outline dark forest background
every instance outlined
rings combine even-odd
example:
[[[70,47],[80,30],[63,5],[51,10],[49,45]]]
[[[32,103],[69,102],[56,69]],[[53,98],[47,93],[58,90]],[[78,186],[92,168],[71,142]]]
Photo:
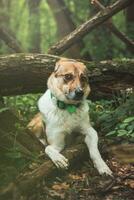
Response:
[[[0,0],[0,27],[1,31],[0,36],[0,53],[3,54],[18,52],[27,52],[46,53],[50,46],[63,37],[72,31],[78,26],[83,23],[97,12],[98,8],[94,5],[88,0],[81,1],[73,0],[9,0]],[[86,36],[85,38],[80,40],[73,48],[69,49],[66,55],[77,58],[88,56],[88,59],[102,60],[114,58],[120,58],[127,57],[132,58],[132,53],[128,49],[125,44],[110,31],[105,24],[102,26],[97,28]],[[134,16],[134,4],[125,10],[121,11],[112,18],[113,22],[117,27],[121,31],[125,33],[130,39],[134,38],[133,30]],[[116,1],[110,0],[101,0],[100,2],[105,6],[111,4]],[[8,40],[8,36],[13,39],[16,44],[13,49],[9,47],[11,47]]]

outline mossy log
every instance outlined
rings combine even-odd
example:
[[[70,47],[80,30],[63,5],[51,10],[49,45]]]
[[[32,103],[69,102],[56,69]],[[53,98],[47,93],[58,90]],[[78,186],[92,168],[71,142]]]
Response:
[[[110,149],[111,153],[115,156],[115,158],[121,161],[122,162],[127,164],[130,163],[134,164],[134,155],[133,157],[134,153],[134,144],[132,143],[130,144],[122,144],[114,145],[114,146],[112,145]]]
[[[52,72],[54,68],[56,61],[60,59],[60,57],[52,55],[44,54],[13,54],[11,55],[0,56],[0,95],[6,96],[9,95],[17,95],[31,93],[35,93],[44,92],[46,89],[46,83],[49,76]],[[121,60],[112,60],[93,62],[92,60],[91,62],[83,61],[87,67],[89,71],[89,81],[92,90],[91,97],[99,98],[111,96],[111,94],[119,90],[134,86],[134,59],[123,59]]]

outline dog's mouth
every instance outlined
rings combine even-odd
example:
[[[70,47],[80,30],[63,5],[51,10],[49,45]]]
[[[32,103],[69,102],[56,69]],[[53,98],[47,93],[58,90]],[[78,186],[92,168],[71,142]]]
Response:
[[[79,90],[77,90],[67,93],[65,93],[66,98],[69,100],[77,101],[78,102],[83,100],[84,92],[81,90],[77,91]]]

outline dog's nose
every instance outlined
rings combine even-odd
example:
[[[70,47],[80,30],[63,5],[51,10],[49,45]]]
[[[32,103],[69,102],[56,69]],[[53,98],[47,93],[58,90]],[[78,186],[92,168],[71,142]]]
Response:
[[[83,88],[78,87],[77,89],[76,87],[75,93],[78,98],[81,98],[84,94],[84,93],[82,89]]]

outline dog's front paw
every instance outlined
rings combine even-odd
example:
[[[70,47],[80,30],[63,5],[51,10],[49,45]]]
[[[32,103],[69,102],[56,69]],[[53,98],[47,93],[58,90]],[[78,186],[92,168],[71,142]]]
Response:
[[[103,175],[104,174],[112,176],[113,173],[112,172],[108,166],[107,166],[105,162],[101,162],[100,164],[99,162],[99,166],[97,168],[100,175]]]
[[[67,159],[61,154],[56,152],[56,154],[54,154],[51,158],[53,162],[58,168],[67,169],[68,169],[69,163],[68,164],[68,159]]]
[[[48,145],[45,150],[45,152],[50,158],[57,167],[60,168],[67,169],[69,165],[68,159],[67,159],[60,153],[50,145]]]

